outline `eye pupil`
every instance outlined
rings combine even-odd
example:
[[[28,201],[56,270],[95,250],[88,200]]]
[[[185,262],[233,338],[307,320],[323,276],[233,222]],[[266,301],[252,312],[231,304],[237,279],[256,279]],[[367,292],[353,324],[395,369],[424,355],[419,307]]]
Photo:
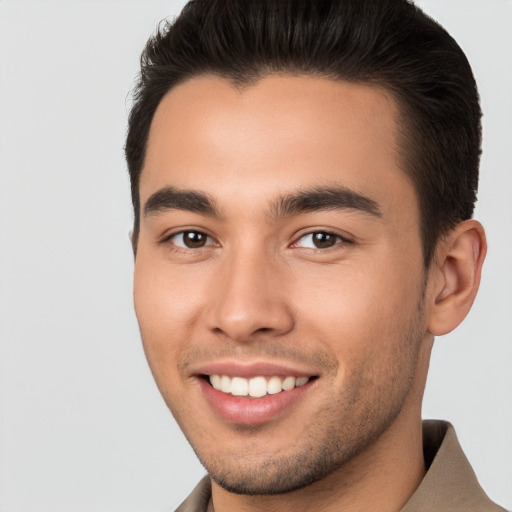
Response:
[[[313,234],[313,241],[314,245],[318,248],[325,248],[332,247],[336,242],[336,236],[328,233],[322,232],[318,232]]]
[[[183,233],[183,240],[185,245],[189,248],[197,248],[202,247],[205,245],[207,237],[203,233],[192,231],[187,231]]]

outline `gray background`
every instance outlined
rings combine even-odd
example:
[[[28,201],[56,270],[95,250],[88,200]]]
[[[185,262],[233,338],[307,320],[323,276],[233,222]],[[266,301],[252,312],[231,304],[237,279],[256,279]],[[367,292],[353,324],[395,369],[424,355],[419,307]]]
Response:
[[[129,190],[122,150],[131,89],[142,46],[161,18],[178,13],[182,1],[56,1],[0,0],[0,511],[5,512],[122,512],[173,510],[204,473],[161,400],[144,359],[131,302],[132,259],[128,237],[131,221]],[[465,323],[457,331],[436,341],[424,408],[424,417],[450,418],[483,486],[493,498],[512,509],[512,271],[512,213],[510,195],[512,188],[512,68],[512,3],[508,0],[425,0],[419,3],[448,29],[466,51],[479,82],[485,119],[480,200],[476,215],[487,227],[490,248],[479,298]]]

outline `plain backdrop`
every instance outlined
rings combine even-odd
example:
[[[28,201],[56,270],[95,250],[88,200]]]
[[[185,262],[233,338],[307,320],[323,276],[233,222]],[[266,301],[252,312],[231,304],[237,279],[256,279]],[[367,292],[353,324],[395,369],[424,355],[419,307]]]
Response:
[[[0,0],[0,512],[99,512],[172,511],[205,473],[163,403],[146,365],[132,308],[131,287],[133,264],[128,235],[132,219],[123,149],[130,92],[137,71],[140,50],[161,19],[176,14],[184,3],[180,1],[116,0]],[[450,31],[468,55],[479,84],[484,114],[484,143],[479,200],[476,216],[487,227],[489,250],[480,293],[472,312],[459,330],[436,341],[424,406],[424,416],[451,420],[465,450],[489,496],[512,509],[512,210],[510,198],[512,187],[512,2],[508,0],[425,0],[418,3]]]

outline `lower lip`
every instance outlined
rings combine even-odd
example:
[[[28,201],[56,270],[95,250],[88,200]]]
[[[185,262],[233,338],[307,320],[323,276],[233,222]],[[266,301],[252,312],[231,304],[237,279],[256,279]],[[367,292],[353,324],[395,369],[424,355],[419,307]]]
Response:
[[[224,393],[214,388],[203,378],[199,378],[200,384],[203,394],[210,405],[215,412],[226,421],[239,424],[250,425],[258,425],[269,421],[285,413],[301,399],[309,389],[313,381],[309,381],[305,385],[286,391],[275,394],[268,394],[261,398],[239,397]]]

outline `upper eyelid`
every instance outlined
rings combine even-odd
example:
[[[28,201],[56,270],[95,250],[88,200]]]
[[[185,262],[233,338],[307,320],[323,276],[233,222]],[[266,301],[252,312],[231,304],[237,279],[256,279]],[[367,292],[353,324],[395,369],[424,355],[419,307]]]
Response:
[[[299,244],[300,241],[306,237],[313,235],[319,232],[311,232],[303,235],[299,237],[291,244],[290,248],[299,248],[312,249],[316,250],[325,251],[330,249],[334,249],[335,247],[340,245],[344,245],[347,241],[340,236],[341,235],[333,234],[332,235],[340,239],[332,246],[324,248],[316,247],[317,248],[309,247],[305,247]],[[330,234],[331,233],[323,232],[322,233]]]
[[[349,236],[348,234],[344,234],[340,233],[333,229],[325,228],[324,229],[320,228],[314,228],[301,233],[295,236],[292,245],[297,243],[301,238],[312,235],[316,233],[323,233],[331,235],[340,238],[344,242],[349,243],[353,243],[354,237]]]
[[[353,238],[348,235],[342,234],[333,229],[325,228],[313,228],[299,234],[294,235],[293,240],[290,245],[292,247],[297,244],[299,240],[307,236],[310,236],[316,233],[325,233],[339,238],[343,243],[352,243],[354,242]],[[160,237],[157,243],[164,243],[169,241],[176,236],[188,232],[195,232],[203,234],[214,242],[214,244],[220,245],[220,242],[211,234],[206,230],[200,228],[188,227],[180,227],[175,231],[171,230]]]
[[[181,228],[176,228],[168,230],[159,238],[158,243],[164,243],[172,238],[176,236],[184,233],[189,232],[199,233],[211,239],[216,243],[218,243],[215,237],[203,229],[190,227],[179,227]]]
[[[178,253],[197,254],[214,247],[218,247],[219,245],[215,238],[201,230],[195,229],[182,229],[170,233],[157,242],[158,245],[165,246],[173,252]],[[175,243],[172,239],[177,236],[182,235],[188,232],[203,234],[210,242],[207,241],[205,245],[197,247],[188,247],[183,243]]]

